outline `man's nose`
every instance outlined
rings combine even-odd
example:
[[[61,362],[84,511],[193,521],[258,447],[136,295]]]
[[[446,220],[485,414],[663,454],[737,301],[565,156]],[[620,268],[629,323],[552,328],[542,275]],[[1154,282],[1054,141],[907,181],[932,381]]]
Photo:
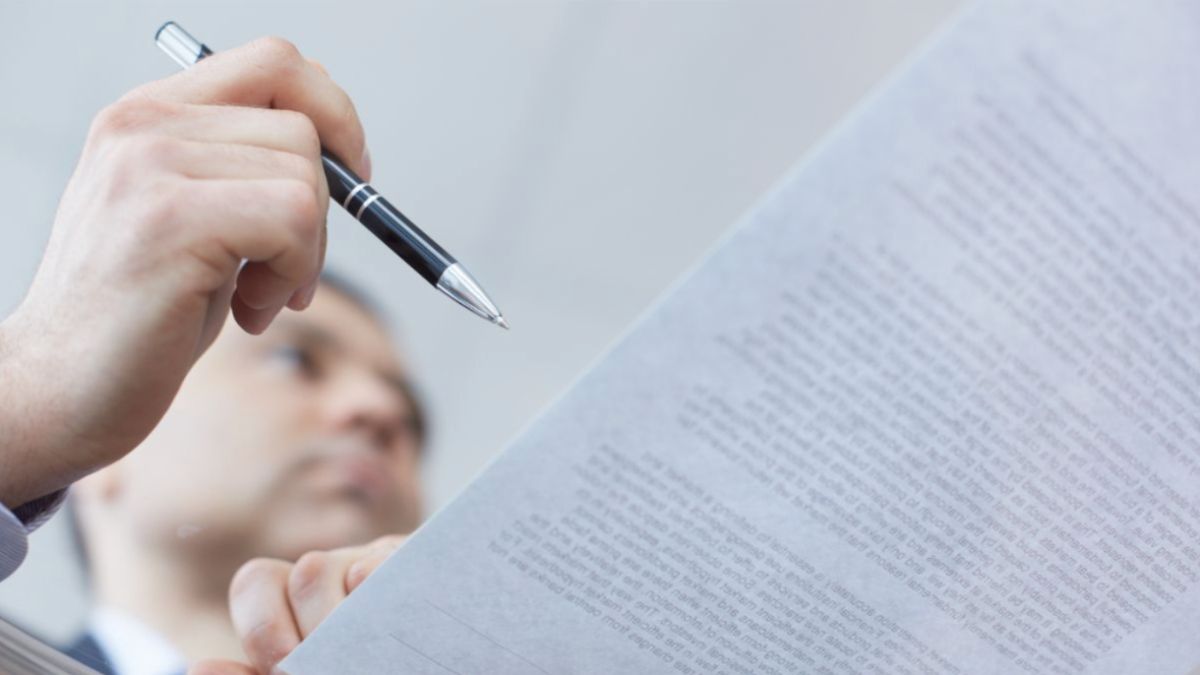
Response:
[[[384,449],[390,446],[404,421],[405,410],[404,405],[394,390],[373,373],[355,372],[342,374],[332,383],[326,395],[325,406],[327,421],[332,430],[340,432],[357,432],[367,434],[375,444]]]

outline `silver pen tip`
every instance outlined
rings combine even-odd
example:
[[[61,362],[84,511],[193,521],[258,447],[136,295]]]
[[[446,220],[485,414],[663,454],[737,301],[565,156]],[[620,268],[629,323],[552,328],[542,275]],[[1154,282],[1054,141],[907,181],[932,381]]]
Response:
[[[454,263],[444,270],[437,282],[436,287],[462,306],[483,319],[507,329],[510,327],[499,310],[482,289],[474,278],[458,263]]]

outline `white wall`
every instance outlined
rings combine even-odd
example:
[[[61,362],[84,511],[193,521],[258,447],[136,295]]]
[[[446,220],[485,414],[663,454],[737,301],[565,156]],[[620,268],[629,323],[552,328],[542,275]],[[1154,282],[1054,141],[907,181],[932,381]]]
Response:
[[[340,210],[330,216],[330,264],[358,275],[399,318],[400,336],[435,411],[436,439],[428,474],[431,508],[444,503],[752,204],[767,188],[958,4],[956,0],[819,0],[788,2],[377,2],[57,2],[0,0],[0,315],[15,307],[33,274],[59,198],[93,113],[135,84],[174,73],[174,66],[151,42],[154,29],[173,18],[217,50],[266,33],[286,36],[323,63],[354,97],[365,123],[379,188],[470,267],[499,302],[514,326],[507,335],[450,305]],[[53,523],[33,538],[33,553],[20,573],[0,585],[0,610],[56,638],[75,630],[84,598],[60,526]]]

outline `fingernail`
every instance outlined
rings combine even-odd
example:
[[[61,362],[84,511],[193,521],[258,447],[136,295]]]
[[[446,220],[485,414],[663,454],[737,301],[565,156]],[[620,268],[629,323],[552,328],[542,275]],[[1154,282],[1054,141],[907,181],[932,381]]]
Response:
[[[248,332],[254,335],[258,335],[262,334],[282,309],[282,304],[269,309],[265,309],[255,310],[243,326]]]
[[[368,181],[370,180],[372,168],[371,159],[369,148],[364,147],[361,166],[364,173],[363,178]]]
[[[365,566],[360,562],[355,563],[348,568],[345,579],[346,585],[352,592],[369,574]]]
[[[307,308],[311,303],[315,294],[319,279],[315,279],[307,284],[295,290],[286,302],[286,306],[294,311],[301,311]]]
[[[314,281],[310,283],[303,293],[300,301],[301,309],[307,308],[313,301],[318,286],[318,282],[314,280]]]

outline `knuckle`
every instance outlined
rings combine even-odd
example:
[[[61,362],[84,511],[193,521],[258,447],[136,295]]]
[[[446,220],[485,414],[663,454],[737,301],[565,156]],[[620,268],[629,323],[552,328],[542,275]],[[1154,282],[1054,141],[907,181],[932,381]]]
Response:
[[[299,180],[305,181],[311,189],[316,187],[317,170],[312,160],[306,157],[290,153],[286,153],[280,159],[281,165],[280,169],[281,175],[292,177]]]
[[[122,146],[122,158],[126,161],[134,162],[140,165],[159,165],[169,158],[179,150],[179,141],[169,136],[154,134],[142,134],[126,140]]]
[[[235,574],[230,584],[230,595],[237,595],[252,587],[268,582],[276,576],[281,561],[264,558],[257,558],[249,561],[242,565]]]
[[[328,77],[329,73],[328,71],[319,60],[310,57],[306,57],[306,62],[312,66],[316,70],[322,74]]]
[[[144,225],[152,229],[156,227],[165,227],[175,222],[181,214],[184,187],[177,182],[168,180],[155,182],[153,190],[149,191],[150,196],[143,200],[142,213]],[[133,186],[127,185],[122,189],[138,189]],[[148,187],[143,184],[142,188]]]
[[[319,580],[328,573],[331,565],[330,556],[324,552],[310,552],[301,556],[292,568],[288,578],[288,594],[293,597],[302,597],[310,593],[316,587]]]
[[[290,110],[279,110],[276,114],[282,120],[281,125],[289,137],[301,147],[305,155],[316,156],[320,153],[320,140],[318,130],[310,117],[303,113]]]
[[[100,148],[91,148],[104,170],[100,173],[99,184],[103,186],[103,194],[106,199],[118,201],[137,196],[139,205],[135,210],[149,209],[153,212],[168,205],[162,203],[165,192],[177,197],[179,185],[168,161],[172,154],[178,151],[178,141],[170,137],[149,133],[123,135],[100,142]]]
[[[292,42],[277,36],[267,36],[256,40],[252,43],[254,47],[267,63],[278,67],[291,68],[304,62],[299,50]]]
[[[137,90],[135,90],[101,110],[94,119],[89,132],[92,137],[118,135],[143,128],[154,121],[178,113],[177,105],[151,98]]]
[[[116,134],[128,128],[131,124],[132,106],[118,102],[105,107],[94,117],[90,127],[89,136],[96,137]]]
[[[317,235],[322,224],[322,213],[317,202],[317,198],[311,183],[299,180],[282,181],[280,197],[285,205],[287,222],[288,226],[301,238],[308,239]]]
[[[92,132],[100,134],[108,134],[123,131],[133,126],[140,117],[140,107],[130,99],[122,99],[103,108],[95,117],[92,124]]]

